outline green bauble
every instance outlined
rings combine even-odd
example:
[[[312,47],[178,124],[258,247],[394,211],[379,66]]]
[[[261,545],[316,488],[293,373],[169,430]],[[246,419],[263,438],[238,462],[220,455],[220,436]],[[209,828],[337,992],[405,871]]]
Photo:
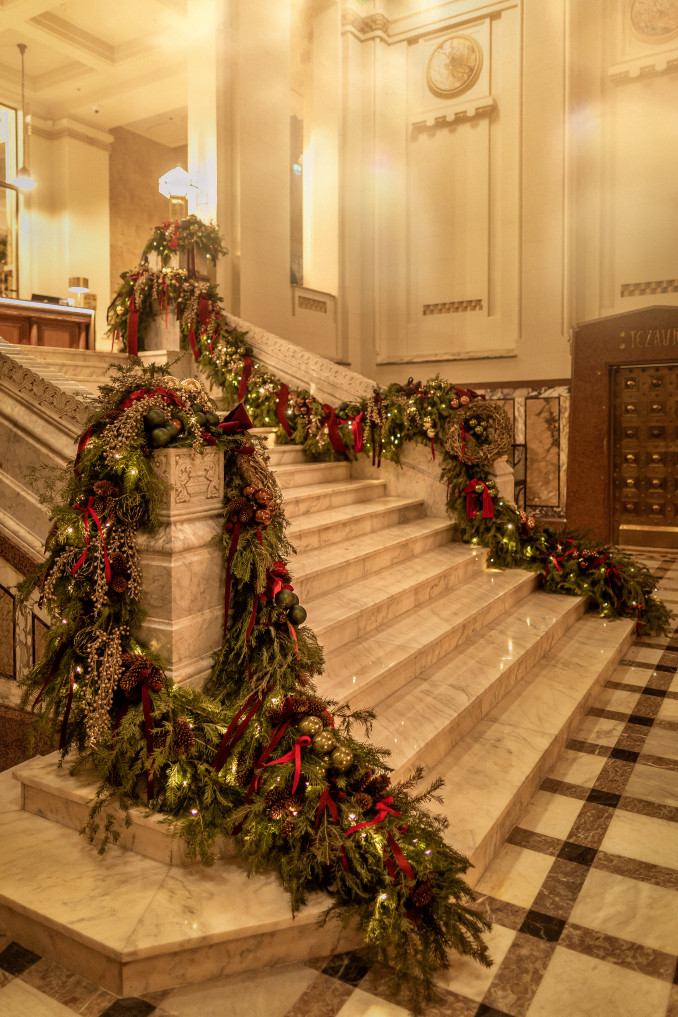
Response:
[[[170,441],[173,441],[179,434],[181,429],[171,422],[168,422],[164,427],[170,434]]]
[[[206,415],[207,423],[212,427],[218,426],[220,419],[217,413],[209,412]]]
[[[323,730],[323,723],[319,717],[312,715],[305,715],[300,720],[297,726],[300,732],[306,735],[315,736]]]
[[[152,408],[144,417],[144,424],[151,430],[163,426],[165,421],[165,416],[162,411],[156,408]]]
[[[306,610],[300,605],[296,603],[288,612],[288,618],[291,624],[295,626],[301,625],[306,620],[307,614]]]
[[[298,597],[292,590],[282,589],[276,594],[275,601],[276,606],[285,610],[292,607],[298,603]]]
[[[354,759],[353,753],[344,747],[338,746],[332,753],[330,759],[332,767],[339,772],[346,772],[353,765]]]
[[[173,436],[168,428],[164,427],[157,427],[151,431],[150,438],[151,444],[156,448],[160,448],[167,445]]]
[[[312,737],[312,747],[315,752],[322,755],[330,752],[336,745],[336,740],[333,734],[329,731],[322,731]]]
[[[195,419],[199,426],[203,427],[207,422],[207,418],[205,414],[198,410],[195,414]]]

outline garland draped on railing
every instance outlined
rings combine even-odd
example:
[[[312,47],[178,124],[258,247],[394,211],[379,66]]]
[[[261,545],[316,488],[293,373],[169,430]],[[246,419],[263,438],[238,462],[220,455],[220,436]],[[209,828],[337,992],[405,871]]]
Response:
[[[643,565],[619,549],[579,534],[538,527],[535,520],[501,498],[492,476],[492,464],[509,450],[512,438],[503,409],[470,389],[456,386],[437,376],[424,382],[411,379],[375,390],[371,398],[342,403],[334,407],[301,388],[293,390],[259,363],[245,333],[229,323],[215,285],[181,270],[166,267],[155,273],[143,264],[133,272],[124,274],[122,284],[109,310],[110,334],[129,348],[129,328],[134,321],[135,334],[142,338],[158,308],[176,304],[183,340],[190,347],[199,366],[232,404],[242,400],[256,427],[276,426],[278,442],[299,444],[312,459],[352,459],[363,453],[378,467],[383,457],[397,463],[407,441],[424,442],[430,447],[432,461],[442,444],[441,476],[448,484],[448,510],[456,520],[461,539],[490,548],[490,563],[498,567],[519,567],[538,572],[547,590],[587,596],[605,617],[632,616],[638,619],[638,632],[664,632],[671,614],[655,596],[655,579]],[[217,229],[191,217],[176,224],[166,223],[156,229],[145,250],[158,250],[164,265],[173,252],[197,245],[215,259],[223,252]],[[560,561],[565,541],[572,541],[571,553]],[[595,567],[590,562],[599,559],[604,563]]]
[[[62,750],[76,755],[73,771],[92,765],[101,783],[87,827],[91,839],[116,840],[115,821],[109,816],[101,832],[101,815],[107,804],[144,805],[167,816],[193,852],[209,865],[216,836],[232,832],[252,871],[277,870],[296,911],[312,891],[325,890],[334,899],[327,913],[358,925],[378,957],[393,965],[397,980],[408,984],[412,1008],[419,1013],[450,948],[489,964],[482,935],[489,925],[471,906],[473,896],[463,878],[469,862],[444,841],[445,820],[428,812],[428,802],[438,800],[439,782],[421,790],[419,769],[406,781],[391,785],[383,751],[353,737],[352,725],[361,723],[369,736],[372,713],[340,708],[318,696],[312,680],[323,667],[322,652],[309,628],[286,565],[289,554],[280,494],[259,441],[248,436],[251,423],[241,407],[222,421],[199,383],[169,378],[167,365],[145,369],[135,360],[114,370],[116,381],[102,389],[102,400],[78,444],[78,454],[61,493],[52,500],[52,523],[44,563],[19,588],[24,599],[36,594],[53,619],[44,658],[23,678],[24,702],[37,710],[37,725],[62,731]],[[168,444],[200,451],[213,444],[225,454],[224,557],[229,569],[225,638],[203,692],[174,685],[138,634],[142,616],[136,533],[155,531],[164,486],[152,467],[156,449]]]

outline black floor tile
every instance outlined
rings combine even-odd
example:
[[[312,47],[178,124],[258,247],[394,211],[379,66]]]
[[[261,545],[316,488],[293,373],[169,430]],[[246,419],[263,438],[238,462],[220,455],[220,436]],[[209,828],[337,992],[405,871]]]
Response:
[[[16,976],[21,975],[39,960],[40,956],[12,941],[0,954],[0,968],[9,974]]]

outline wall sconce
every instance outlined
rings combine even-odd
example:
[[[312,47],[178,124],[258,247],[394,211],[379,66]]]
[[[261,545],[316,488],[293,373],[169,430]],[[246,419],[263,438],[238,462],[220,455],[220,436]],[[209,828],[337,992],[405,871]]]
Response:
[[[169,199],[169,217],[171,221],[183,218],[187,215],[189,188],[194,186],[187,171],[182,166],[178,165],[159,178],[159,192]]]
[[[26,191],[35,188],[36,184],[32,179],[26,164],[27,158],[27,135],[26,124],[27,120],[25,102],[25,85],[24,62],[24,55],[27,48],[26,44],[18,43],[17,45],[21,55],[21,107],[23,131],[22,136],[22,144],[23,162],[13,182],[15,187],[22,191]]]

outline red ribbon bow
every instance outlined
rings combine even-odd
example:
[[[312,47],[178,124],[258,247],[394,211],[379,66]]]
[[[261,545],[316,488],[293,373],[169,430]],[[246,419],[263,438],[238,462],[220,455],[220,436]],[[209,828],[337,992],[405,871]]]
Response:
[[[147,388],[136,390],[124,399],[120,404],[120,409],[123,410],[130,407],[134,402],[157,395],[161,396],[166,402],[181,407],[182,403],[178,396],[171,390],[161,386],[151,389]]]
[[[337,804],[333,798],[330,786],[328,784],[323,790],[321,794],[316,815],[315,826],[315,830],[318,830],[321,820],[323,812],[328,809],[334,825],[339,825],[339,814]],[[341,845],[339,853],[343,867],[347,872],[350,871],[349,866],[344,847]],[[340,791],[337,796],[341,799],[345,798],[345,793]]]
[[[130,300],[127,333],[127,350],[129,355],[133,356],[137,356],[138,352],[138,329],[139,311],[136,305],[134,293],[132,293]]]
[[[357,454],[364,451],[363,436],[363,428],[362,424],[363,412],[361,411],[351,422],[351,429],[353,436],[353,451]]]
[[[222,433],[228,435],[233,435],[243,433],[252,428],[253,424],[242,403],[239,403],[235,408],[230,411],[224,419],[218,426]]]
[[[341,437],[336,417],[336,412],[334,408],[328,404],[323,404],[323,411],[325,415],[321,424],[321,428],[327,426],[330,442],[334,451],[339,454],[345,454],[347,450]]]
[[[289,388],[287,384],[281,383],[276,400],[275,407],[276,416],[281,427],[289,437],[292,433],[292,429],[286,417],[286,412],[289,400]]]
[[[473,478],[464,489],[464,493],[466,496],[466,513],[468,518],[472,520],[476,517],[477,513],[475,502],[475,497],[477,493],[475,489],[477,485],[482,485],[482,518],[486,519],[494,517],[494,505],[485,482]]]
[[[264,764],[265,767],[294,761],[294,778],[292,788],[292,793],[295,793],[298,785],[301,773],[301,749],[302,745],[311,745],[311,738],[307,735],[300,735],[296,740],[292,749],[282,756],[274,760],[270,760]]]
[[[253,368],[252,359],[248,354],[243,359],[243,371],[240,379],[238,391],[238,397],[242,402],[246,396],[248,383]]]
[[[349,836],[359,830],[364,828],[373,826],[382,822],[388,815],[399,816],[402,814],[390,807],[393,801],[393,796],[390,796],[385,799],[377,803],[375,807],[376,811],[376,815],[372,820],[363,822],[352,827],[345,831],[345,836]]]
[[[90,538],[88,522],[88,517],[91,516],[99,531],[101,538],[104,552],[105,572],[106,581],[108,584],[111,580],[111,572],[107,549],[103,532],[99,518],[92,507],[94,501],[94,497],[90,495],[87,506],[83,509],[79,506],[75,506],[78,510],[84,513],[83,518],[83,523],[85,531],[85,543],[83,553],[71,570],[72,575],[75,575],[86,559]]]

